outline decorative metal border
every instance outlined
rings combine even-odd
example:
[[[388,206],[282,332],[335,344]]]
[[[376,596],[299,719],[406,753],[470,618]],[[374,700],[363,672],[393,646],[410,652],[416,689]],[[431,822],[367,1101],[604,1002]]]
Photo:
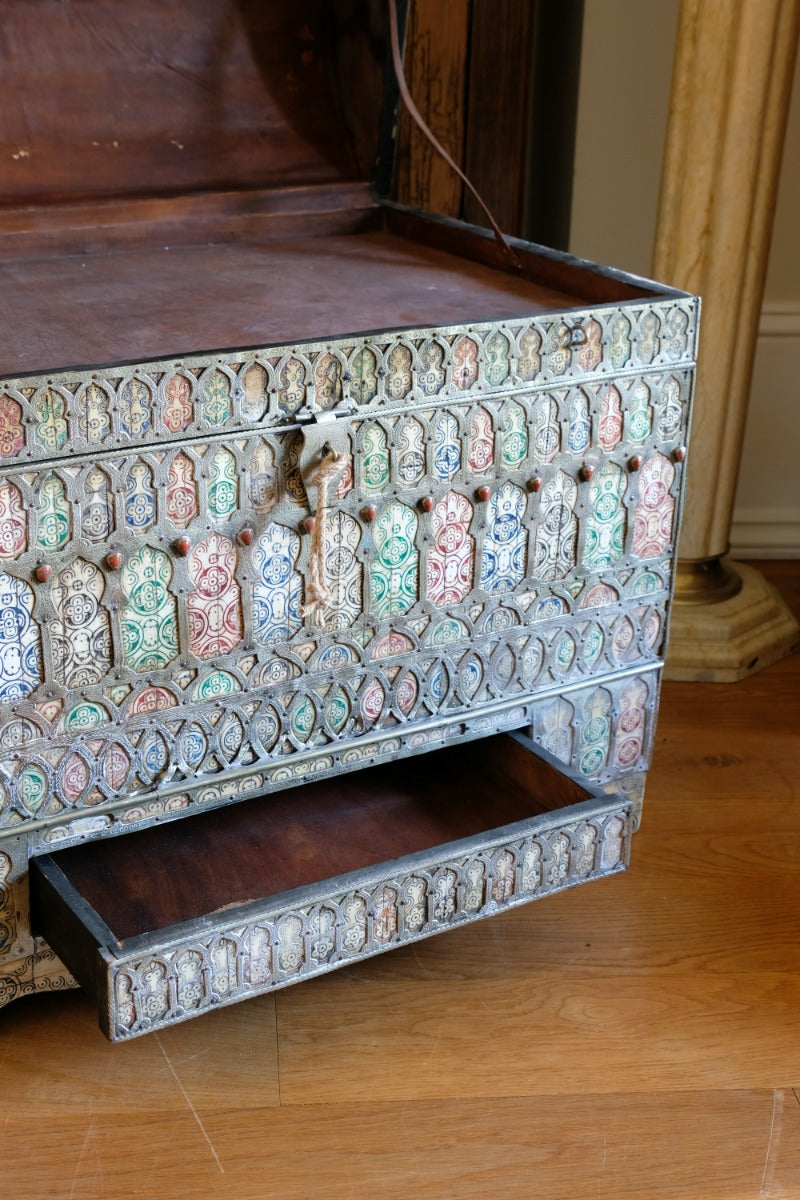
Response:
[[[13,846],[22,833],[26,835],[30,854],[171,820],[257,794],[300,785],[310,778],[323,778],[408,755],[423,753],[456,740],[466,741],[492,733],[528,727],[532,740],[589,786],[624,788],[626,778],[638,778],[649,762],[658,701],[659,663],[646,670],[628,670],[590,683],[552,689],[535,698],[509,699],[482,710],[450,714],[404,729],[393,728],[370,737],[329,746],[311,748],[295,756],[222,771],[214,776],[181,780],[137,794],[131,794],[108,804],[70,811],[35,821],[15,822],[0,846]],[[600,769],[582,770],[583,732],[587,720],[586,707],[591,697],[599,693],[608,699],[608,729],[605,758]],[[631,681],[638,681],[646,691],[637,757],[621,762],[617,752],[623,736],[621,696]],[[18,878],[22,867],[17,866],[12,878]]]
[[[48,461],[111,448],[124,450],[200,436],[282,426],[323,413],[342,415],[359,410],[386,413],[432,399],[481,398],[523,388],[558,386],[568,376],[575,383],[690,365],[695,353],[698,306],[696,298],[686,296],[590,307],[498,322],[439,327],[434,326],[154,360],[18,376],[0,382],[0,462]],[[185,415],[170,390],[174,379],[189,405]],[[400,355],[407,384],[391,368],[393,357]],[[465,370],[464,351],[474,346],[474,369]],[[92,406],[105,415],[100,424],[92,424],[87,415]],[[253,383],[260,372],[264,386]]]

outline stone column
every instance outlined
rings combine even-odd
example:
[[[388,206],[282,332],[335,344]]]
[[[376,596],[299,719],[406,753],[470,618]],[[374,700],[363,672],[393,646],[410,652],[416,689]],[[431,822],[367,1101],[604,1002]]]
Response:
[[[732,681],[773,662],[796,644],[800,631],[782,600],[754,568],[725,560],[735,493],[800,22],[800,0],[683,0],[680,13],[653,265],[654,277],[700,294],[703,300],[697,383],[686,498],[667,673],[670,678]]]

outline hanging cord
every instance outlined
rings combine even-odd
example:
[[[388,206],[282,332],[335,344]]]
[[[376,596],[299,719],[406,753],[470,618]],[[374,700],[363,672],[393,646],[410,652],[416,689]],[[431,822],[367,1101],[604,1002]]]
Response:
[[[319,626],[323,625],[322,615],[331,598],[331,592],[328,584],[325,565],[325,529],[330,487],[334,479],[340,474],[345,462],[345,456],[326,443],[322,451],[322,456],[312,481],[318,489],[317,510],[312,530],[309,557],[309,577],[306,592],[306,603],[303,608],[303,615],[308,616]]]
[[[478,203],[488,220],[498,243],[511,260],[516,270],[521,272],[523,268],[521,261],[501,230],[490,210],[471,182],[435,136],[418,110],[410,93],[405,76],[399,44],[398,22],[396,0],[389,0],[390,35],[393,63],[399,90],[408,113],[437,152],[460,178]]]

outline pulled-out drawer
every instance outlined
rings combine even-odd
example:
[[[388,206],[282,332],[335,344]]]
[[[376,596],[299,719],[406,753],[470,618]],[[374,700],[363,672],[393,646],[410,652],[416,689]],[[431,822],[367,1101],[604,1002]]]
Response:
[[[94,842],[30,860],[31,900],[35,926],[98,1003],[102,1029],[111,1040],[122,1040],[279,987],[625,868],[635,816],[632,800],[590,792],[564,774],[522,733],[499,735],[285,791],[122,837]]]

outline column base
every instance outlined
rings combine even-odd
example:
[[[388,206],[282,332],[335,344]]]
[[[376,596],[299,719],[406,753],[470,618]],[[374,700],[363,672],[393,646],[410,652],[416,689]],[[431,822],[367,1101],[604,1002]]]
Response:
[[[665,679],[706,682],[735,682],[778,661],[800,646],[800,628],[778,592],[757,569],[741,563],[724,563],[727,574],[735,573],[741,580],[741,587],[726,599],[709,598],[709,603],[700,603],[696,597],[686,603],[677,598],[673,606],[669,646],[666,659]]]

